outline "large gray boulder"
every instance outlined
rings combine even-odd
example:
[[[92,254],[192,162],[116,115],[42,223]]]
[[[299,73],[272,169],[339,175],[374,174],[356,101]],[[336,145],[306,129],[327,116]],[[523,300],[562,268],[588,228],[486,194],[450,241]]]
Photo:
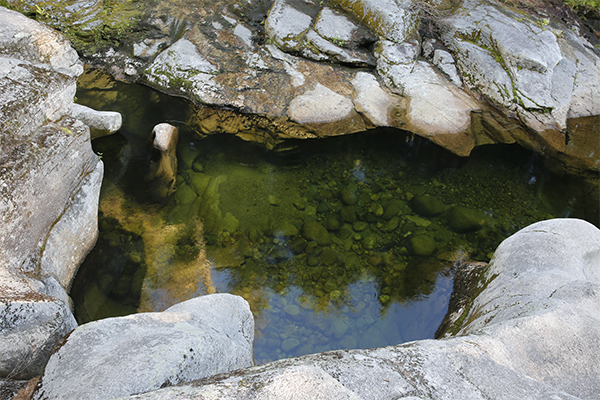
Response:
[[[124,317],[105,319],[80,326],[71,333],[64,343],[51,357],[33,399],[107,399],[156,389],[250,366],[253,362],[254,321],[248,303],[240,297],[228,294],[215,294],[195,298],[173,306],[161,313],[142,313]]]
[[[61,34],[16,12],[0,7],[0,182],[0,371],[0,378],[28,379],[41,373],[55,345],[77,325],[71,311],[71,303],[68,292],[78,267],[96,241],[98,196],[103,173],[103,165],[92,151],[88,126],[72,116],[76,82],[83,69],[77,54]]]
[[[193,398],[246,399],[486,399],[595,399],[600,391],[600,350],[597,345],[600,339],[600,230],[586,221],[571,219],[554,219],[533,224],[505,240],[498,248],[490,264],[475,281],[476,298],[462,309],[448,311],[457,315],[454,334],[440,340],[425,340],[377,349],[337,351],[278,361],[180,386],[128,397],[132,399],[151,399],[172,400]]]

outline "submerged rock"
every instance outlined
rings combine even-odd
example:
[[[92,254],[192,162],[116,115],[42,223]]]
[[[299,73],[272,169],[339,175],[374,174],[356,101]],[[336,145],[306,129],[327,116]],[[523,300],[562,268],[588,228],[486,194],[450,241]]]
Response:
[[[424,235],[418,235],[413,237],[409,239],[408,249],[411,254],[417,256],[428,256],[434,253],[436,246],[435,241],[431,237]]]
[[[332,244],[331,236],[325,227],[318,222],[309,220],[303,224],[302,229],[302,235],[306,240],[313,241],[317,242],[319,246],[328,246]]]
[[[445,211],[445,206],[440,200],[433,196],[425,194],[427,195],[415,196],[411,201],[411,205],[415,210],[419,214],[425,216],[435,216],[441,214]]]
[[[480,212],[460,206],[456,206],[449,209],[446,215],[450,229],[458,233],[465,233],[477,231],[485,225],[486,216]]]

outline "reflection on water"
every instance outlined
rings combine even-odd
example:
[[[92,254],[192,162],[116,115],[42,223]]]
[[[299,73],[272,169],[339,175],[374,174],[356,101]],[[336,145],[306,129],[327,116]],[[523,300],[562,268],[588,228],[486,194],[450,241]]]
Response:
[[[116,109],[126,116],[121,133],[94,141],[94,150],[102,153],[107,167],[100,205],[100,240],[79,271],[72,292],[79,322],[140,311],[157,311],[195,296],[218,291],[239,294],[250,302],[256,321],[255,359],[259,362],[332,349],[375,347],[432,337],[446,310],[451,288],[451,267],[464,259],[488,260],[497,245],[510,234],[535,221],[558,216],[574,216],[595,220],[598,211],[589,205],[577,180],[556,178],[541,168],[535,155],[514,146],[483,147],[468,159],[460,159],[429,143],[396,130],[379,130],[357,135],[314,141],[291,141],[283,144],[285,151],[269,151],[225,133],[201,139],[184,124],[190,107],[181,100],[169,98],[143,87],[110,82],[101,75],[88,75],[87,89],[78,92],[79,101],[100,109]],[[177,191],[169,201],[161,205],[150,201],[145,176],[149,158],[149,135],[154,124],[167,121],[179,126]]]

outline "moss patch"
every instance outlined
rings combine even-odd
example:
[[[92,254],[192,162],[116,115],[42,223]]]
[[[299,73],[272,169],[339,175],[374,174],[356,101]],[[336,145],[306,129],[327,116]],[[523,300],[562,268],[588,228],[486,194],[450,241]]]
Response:
[[[91,1],[78,8],[72,7],[72,2],[54,1],[49,0],[40,2],[29,0],[0,0],[0,5],[6,2],[9,7],[60,31],[71,41],[74,47],[85,55],[90,55],[96,52],[113,47],[119,47],[143,30],[140,25],[143,13],[141,9],[143,4],[137,0],[100,0],[96,2]]]
[[[468,261],[462,263],[456,267],[452,294],[449,302],[448,311],[442,322],[435,333],[435,338],[438,338],[457,335],[463,327],[477,317],[473,315],[467,320],[471,312],[472,306],[474,301],[496,277],[498,275],[494,275],[488,279],[486,273],[489,267],[489,263]]]

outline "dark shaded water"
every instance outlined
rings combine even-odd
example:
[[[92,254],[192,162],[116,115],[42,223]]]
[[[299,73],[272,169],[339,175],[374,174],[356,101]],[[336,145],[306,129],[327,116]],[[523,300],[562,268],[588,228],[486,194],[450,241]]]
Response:
[[[451,272],[453,264],[469,258],[487,261],[501,240],[532,222],[554,217],[581,217],[597,224],[598,206],[576,179],[551,175],[537,156],[514,145],[478,148],[469,159],[459,158],[428,142],[398,130],[382,129],[349,136],[311,141],[290,141],[279,146],[286,151],[272,151],[223,133],[202,139],[184,125],[191,108],[184,100],[171,98],[142,86],[111,82],[101,75],[88,75],[87,89],[79,89],[78,101],[98,109],[120,110],[126,119],[119,134],[94,141],[94,150],[104,156],[106,171],[100,207],[100,240],[79,271],[71,292],[79,322],[142,311],[160,311],[175,303],[204,293],[231,292],[248,299],[256,319],[255,359],[259,362],[332,349],[383,346],[432,337],[445,313],[452,285]],[[167,203],[152,202],[145,177],[150,156],[150,131],[160,121],[180,126],[178,191]]]

